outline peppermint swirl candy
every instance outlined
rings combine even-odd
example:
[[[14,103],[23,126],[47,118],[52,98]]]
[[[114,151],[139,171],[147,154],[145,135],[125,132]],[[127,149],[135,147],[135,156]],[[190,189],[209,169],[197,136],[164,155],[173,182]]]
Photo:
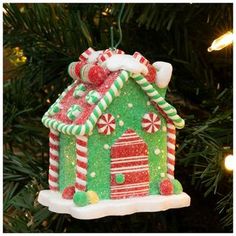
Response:
[[[142,123],[142,128],[148,133],[154,133],[158,131],[160,129],[161,121],[157,114],[150,112],[151,113],[147,113],[143,116]]]
[[[113,115],[109,114],[105,114],[101,116],[97,123],[98,131],[98,132],[102,134],[109,135],[114,131],[116,126],[115,121],[115,119]]]
[[[76,98],[82,97],[85,93],[86,89],[85,85],[83,84],[81,84],[77,86],[74,91],[73,96]]]
[[[88,104],[89,103],[91,105],[96,104],[99,100],[101,96],[100,95],[97,91],[93,90],[91,90],[86,96],[85,98]]]
[[[52,116],[59,112],[60,110],[60,104],[58,103],[53,104],[50,108],[49,107],[48,113],[51,117]]]
[[[78,117],[81,112],[81,107],[78,105],[73,105],[68,109],[67,113],[67,117],[71,120],[74,120]]]

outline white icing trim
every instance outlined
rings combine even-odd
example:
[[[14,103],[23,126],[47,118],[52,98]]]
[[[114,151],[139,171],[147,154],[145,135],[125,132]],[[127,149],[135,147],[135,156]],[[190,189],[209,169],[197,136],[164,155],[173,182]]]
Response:
[[[50,208],[48,209],[53,212],[65,214],[69,214],[75,218],[80,219],[92,219],[104,217],[110,215],[123,215],[132,214],[136,212],[155,212],[162,211],[174,208],[179,208],[186,207],[190,205],[190,197],[184,192],[180,194],[176,195],[163,196],[161,195],[153,195],[149,196],[126,199],[112,200],[102,200],[95,204],[90,205],[83,207],[78,207],[74,204],[72,200],[62,199],[61,193],[47,190],[40,191],[38,199],[39,203]]]
[[[169,83],[171,78],[172,72],[173,69],[171,64],[166,62],[158,61],[152,64],[156,69],[157,71],[156,78],[156,83],[159,88],[163,88],[167,87]]]
[[[141,73],[145,75],[149,72],[148,71],[147,67],[143,64],[137,61],[133,56],[126,54],[115,54],[107,59],[102,65],[111,71],[117,71],[122,69],[136,74]]]

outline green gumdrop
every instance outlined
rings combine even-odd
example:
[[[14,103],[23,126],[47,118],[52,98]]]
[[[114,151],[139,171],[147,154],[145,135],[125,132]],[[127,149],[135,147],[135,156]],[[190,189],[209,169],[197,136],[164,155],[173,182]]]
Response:
[[[183,188],[181,184],[177,179],[175,179],[171,180],[171,181],[174,187],[174,194],[179,194],[183,192]]]
[[[124,174],[120,173],[115,175],[117,176],[114,178],[116,178],[116,182],[119,184],[120,184],[124,183],[125,179],[125,178]]]
[[[89,204],[89,200],[86,194],[86,192],[76,192],[73,197],[73,201],[76,205],[80,207],[85,206]]]
[[[60,109],[58,105],[55,105],[52,110],[53,110],[53,112],[57,113],[58,111],[59,113]]]

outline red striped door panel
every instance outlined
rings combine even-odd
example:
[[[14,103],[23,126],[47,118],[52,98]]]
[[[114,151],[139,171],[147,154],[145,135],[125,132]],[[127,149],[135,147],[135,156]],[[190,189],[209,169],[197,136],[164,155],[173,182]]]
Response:
[[[111,148],[111,199],[117,199],[134,197],[141,196],[145,196],[149,194],[149,177],[148,154],[148,148],[144,140],[139,137],[134,130],[129,129],[117,140]],[[116,176],[121,174],[124,178],[124,182],[120,183],[116,180]]]

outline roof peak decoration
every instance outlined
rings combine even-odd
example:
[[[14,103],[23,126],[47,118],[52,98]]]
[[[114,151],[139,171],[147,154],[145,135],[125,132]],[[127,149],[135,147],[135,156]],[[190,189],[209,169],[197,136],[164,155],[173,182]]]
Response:
[[[119,95],[120,91],[129,78],[133,78],[150,99],[165,116],[165,118],[170,120],[177,128],[184,128],[184,121],[177,113],[176,109],[168,103],[165,100],[159,93],[151,83],[155,83],[159,88],[166,87],[169,83],[172,71],[172,67],[169,63],[155,62],[152,66],[147,59],[137,52],[132,55],[125,54],[122,50],[118,49],[115,50],[107,49],[103,51],[95,51],[91,47],[80,55],[78,62],[72,62],[69,66],[68,70],[69,74],[75,81],[66,89],[52,106],[56,104],[58,109],[54,109],[52,113],[50,108],[41,119],[45,126],[66,134],[75,135],[83,135],[91,133],[99,118],[105,111],[115,98]]]

